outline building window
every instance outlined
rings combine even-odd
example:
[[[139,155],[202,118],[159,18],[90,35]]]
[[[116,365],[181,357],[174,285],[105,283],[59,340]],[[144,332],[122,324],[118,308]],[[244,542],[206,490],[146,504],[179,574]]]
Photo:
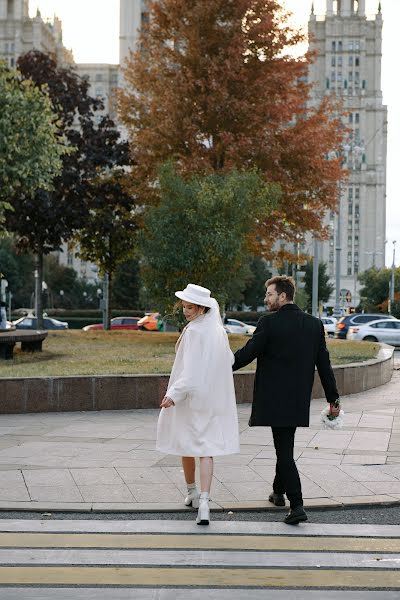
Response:
[[[13,17],[14,15],[14,0],[8,0],[7,3],[7,16],[9,17]]]
[[[335,56],[332,56],[331,61],[331,66],[334,67],[336,66],[336,60]]]
[[[359,52],[360,50],[360,41],[358,40],[357,39],[354,43],[354,48],[356,52]]]
[[[68,266],[72,266],[73,264],[73,253],[70,251],[68,251],[67,256],[67,264]]]
[[[100,73],[96,73],[95,80],[97,82],[102,82],[103,80],[103,75]]]
[[[351,266],[348,266],[347,271],[347,275],[352,275],[352,270]]]
[[[334,82],[335,82],[336,78],[336,74],[335,71],[332,71],[331,74],[331,81]]]
[[[350,40],[348,43],[348,48],[350,52],[352,52],[354,48],[354,45],[353,40]]]
[[[340,69],[342,67],[343,63],[343,61],[342,56],[339,56],[338,58],[337,65]]]
[[[334,41],[332,41],[332,52],[336,52],[336,42]]]
[[[357,125],[360,121],[360,115],[359,113],[355,113],[355,122]]]
[[[358,67],[360,66],[360,59],[361,58],[357,57],[355,59],[355,66]]]
[[[353,65],[353,57],[351,54],[348,59],[348,65],[352,67]]]
[[[353,75],[352,71],[349,71],[348,75],[348,79],[351,84],[353,81]]]
[[[349,199],[352,199],[353,197],[353,189],[351,186],[348,190],[348,195]]]
[[[338,52],[342,52],[343,48],[343,44],[342,41],[338,41]]]
[[[360,198],[360,188],[356,187],[358,188],[355,188],[355,198],[358,199]],[[359,205],[356,205],[356,209],[357,207]]]

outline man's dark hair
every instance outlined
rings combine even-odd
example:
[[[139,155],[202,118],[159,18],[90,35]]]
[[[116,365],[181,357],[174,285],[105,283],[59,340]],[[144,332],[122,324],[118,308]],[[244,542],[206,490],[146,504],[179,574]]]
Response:
[[[295,289],[296,289],[295,282],[293,278],[289,276],[284,275],[282,276],[276,276],[271,278],[265,282],[266,289],[270,285],[274,284],[276,288],[277,294],[286,293],[287,301],[294,301]]]

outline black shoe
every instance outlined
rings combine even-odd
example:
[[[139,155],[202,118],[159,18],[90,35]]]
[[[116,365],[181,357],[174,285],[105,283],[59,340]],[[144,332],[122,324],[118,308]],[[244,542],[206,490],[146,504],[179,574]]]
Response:
[[[308,520],[308,518],[304,510],[303,506],[300,505],[293,509],[292,508],[286,517],[285,516],[284,522],[287,524],[295,525],[301,522],[304,522]]]
[[[279,494],[274,492],[272,492],[269,496],[268,500],[276,506],[285,506],[285,499],[283,494]]]

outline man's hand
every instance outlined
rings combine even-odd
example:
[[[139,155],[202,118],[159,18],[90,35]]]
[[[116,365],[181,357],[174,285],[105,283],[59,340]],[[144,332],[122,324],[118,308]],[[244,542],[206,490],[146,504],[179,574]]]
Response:
[[[337,401],[333,403],[330,403],[330,414],[335,417],[339,416],[341,408],[341,406],[339,401]]]
[[[160,405],[161,408],[168,408],[175,405],[174,401],[170,398],[167,396],[165,396],[162,401]]]

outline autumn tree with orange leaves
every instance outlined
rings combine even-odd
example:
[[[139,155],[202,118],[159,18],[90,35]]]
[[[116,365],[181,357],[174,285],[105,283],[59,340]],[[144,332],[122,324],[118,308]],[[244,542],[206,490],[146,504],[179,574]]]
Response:
[[[309,53],[296,58],[292,50],[305,40],[305,34],[289,26],[288,15],[277,0],[158,0],[148,3],[149,19],[140,36],[140,50],[130,56],[124,71],[125,86],[120,97],[120,116],[129,134],[132,157],[134,165],[131,176],[136,190],[141,190],[143,203],[157,200],[157,171],[167,159],[174,159],[178,173],[184,176],[229,172],[234,169],[245,171],[256,168],[268,182],[278,183],[283,191],[282,202],[272,215],[258,225],[253,237],[258,242],[258,252],[268,256],[276,239],[295,240],[297,235],[310,231],[321,233],[324,214],[330,209],[335,209],[337,200],[337,183],[342,174],[339,158],[328,160],[326,156],[338,156],[344,133],[334,106],[325,97],[317,108],[310,108],[310,86],[306,80],[309,66],[314,57]]]

